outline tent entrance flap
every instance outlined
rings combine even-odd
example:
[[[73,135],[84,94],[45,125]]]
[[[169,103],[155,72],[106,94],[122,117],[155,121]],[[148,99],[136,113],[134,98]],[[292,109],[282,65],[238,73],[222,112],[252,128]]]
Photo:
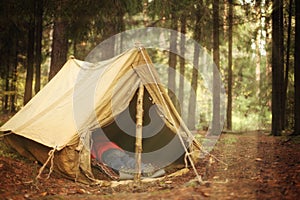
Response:
[[[160,113],[157,105],[152,103],[152,98],[147,90],[145,88],[143,102],[143,124],[142,131],[143,135],[142,142],[143,148],[142,161],[148,163],[153,163],[159,165],[170,165],[174,160],[174,163],[184,163],[184,159],[183,159],[185,152],[180,142],[178,135],[171,130],[165,123],[165,119]],[[129,105],[125,110],[115,117],[113,122],[106,126],[101,128],[101,129],[108,139],[113,142],[133,156],[135,155],[135,145],[136,139],[135,135],[136,131],[136,124],[135,120],[137,111],[136,104],[138,96],[136,92],[129,104]]]

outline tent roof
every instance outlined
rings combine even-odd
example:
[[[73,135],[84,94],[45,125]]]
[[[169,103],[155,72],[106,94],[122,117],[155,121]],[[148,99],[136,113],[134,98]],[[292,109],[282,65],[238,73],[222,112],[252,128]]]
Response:
[[[154,103],[158,105],[159,111],[163,116],[165,122],[169,128],[176,132],[176,128],[181,123],[180,118],[164,89],[161,85],[156,72],[146,51],[141,48],[133,48],[109,60],[97,63],[90,63],[70,58],[53,79],[22,108],[19,112],[0,128],[1,131],[11,131],[17,134],[47,146],[60,150],[66,146],[75,144],[82,133],[95,126],[95,122],[101,126],[105,126],[113,121],[115,116],[123,111],[129,104],[138,87],[140,82],[144,84]]]

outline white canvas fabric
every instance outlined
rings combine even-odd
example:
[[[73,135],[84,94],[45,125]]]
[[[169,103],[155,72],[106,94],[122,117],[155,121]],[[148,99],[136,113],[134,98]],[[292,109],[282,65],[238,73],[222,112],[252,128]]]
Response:
[[[1,127],[1,131],[9,131],[35,141],[49,147],[59,150],[65,146],[74,144],[77,140],[80,134],[91,127],[95,122],[95,118],[102,127],[110,123],[116,115],[125,109],[129,104],[140,82],[150,83],[159,82],[158,77],[154,69],[148,68],[153,66],[145,66],[148,61],[152,64],[144,49],[143,56],[140,49],[134,48],[122,54],[107,61],[101,62],[94,64],[74,59],[69,59],[56,76],[15,115],[6,123]],[[170,128],[174,129],[180,123],[179,116],[161,85],[149,84],[145,86],[153,98],[154,103],[158,104]],[[114,105],[112,110],[112,103]]]
[[[93,64],[74,59],[69,59],[66,63],[53,79],[38,93],[15,115],[6,123],[0,128],[1,132],[10,130],[14,133],[35,141],[49,147],[56,148],[58,151],[67,145],[71,145],[78,137],[78,130],[80,126],[84,126],[84,120],[81,125],[79,119],[87,119],[92,111],[90,110],[83,110],[75,115],[79,116],[76,122],[74,118],[74,101],[84,104],[89,99],[95,97],[86,98],[95,93],[94,89],[92,85],[100,80],[98,91],[96,92],[95,101],[97,104],[101,104],[101,99],[105,99],[104,95],[111,86],[111,82],[128,60],[137,54],[137,49],[132,49],[119,56],[104,62]]]

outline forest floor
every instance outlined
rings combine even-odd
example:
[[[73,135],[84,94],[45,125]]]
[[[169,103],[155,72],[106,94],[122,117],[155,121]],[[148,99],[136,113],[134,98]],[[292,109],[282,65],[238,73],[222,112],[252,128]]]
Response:
[[[47,180],[34,181],[40,166],[38,163],[22,158],[12,151],[0,141],[0,199],[66,199],[70,200],[81,199],[139,199],[143,200],[160,199],[270,199],[300,199],[300,137],[295,137],[291,138],[287,136],[276,137],[268,136],[267,133],[256,131],[251,132],[222,134],[216,145],[211,153],[228,165],[210,158],[205,158],[196,166],[203,179],[206,183],[201,185],[194,181],[195,175],[192,170],[178,177],[167,177],[154,182],[144,183],[138,186],[131,183],[114,187],[89,186],[71,181],[54,174]]]

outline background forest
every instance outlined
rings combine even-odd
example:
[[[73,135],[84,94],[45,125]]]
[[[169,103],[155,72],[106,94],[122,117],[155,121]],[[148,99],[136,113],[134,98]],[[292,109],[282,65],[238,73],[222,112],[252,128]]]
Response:
[[[0,108],[2,113],[15,113],[25,104],[59,71],[70,55],[83,60],[92,49],[104,40],[116,34],[126,30],[147,27],[161,27],[179,31],[194,39],[211,54],[220,71],[227,95],[227,112],[225,130],[256,130],[261,129],[272,130],[272,135],[280,135],[283,130],[292,131],[299,134],[300,129],[299,104],[299,45],[299,18],[300,2],[296,0],[163,0],[113,0],[109,1],[91,0],[28,0],[24,1],[16,0],[0,1],[0,55],[1,59],[0,68]],[[193,82],[193,71],[191,67],[176,55],[169,53],[163,61]],[[170,78],[171,74],[166,73],[165,80],[174,80],[173,86],[179,91],[177,95],[179,99],[187,96],[179,93],[182,86],[177,78]],[[152,58],[155,62],[162,58],[157,53]],[[195,128],[205,129],[200,120]],[[198,116],[203,121],[207,121],[208,116]]]

